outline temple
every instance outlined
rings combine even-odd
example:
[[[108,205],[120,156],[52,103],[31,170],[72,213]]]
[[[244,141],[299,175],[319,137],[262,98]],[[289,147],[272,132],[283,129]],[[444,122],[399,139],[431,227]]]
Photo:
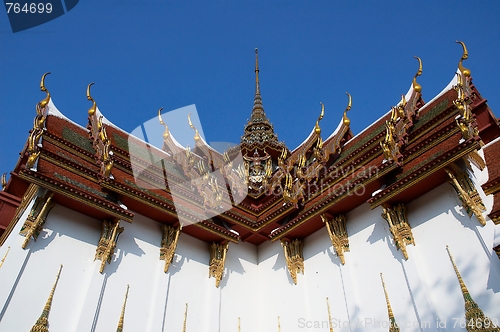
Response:
[[[76,124],[55,107],[46,73],[39,84],[45,98],[36,105],[34,123],[18,161],[8,179],[3,175],[0,196],[0,331],[8,331],[132,331],[420,331],[500,331],[500,166],[500,123],[472,81],[471,71],[462,64],[469,57],[465,43],[459,42],[458,69],[442,92],[425,102],[418,79],[422,72],[422,60],[416,57],[415,76],[408,78],[409,91],[393,99],[400,101],[379,112],[381,117],[360,133],[352,133],[350,123],[356,120],[356,97],[346,93],[345,109],[329,110],[328,105],[318,104],[317,121],[310,124],[311,132],[298,147],[290,147],[280,140],[264,109],[259,80],[259,57],[256,49],[254,102],[239,144],[221,152],[208,145],[189,115],[185,119],[195,143],[186,147],[176,139],[162,110],[152,115],[162,145],[155,146],[138,135],[121,130],[102,114],[88,84],[86,95],[89,102],[88,124]],[[320,127],[326,112],[339,123],[334,133],[324,133]]]

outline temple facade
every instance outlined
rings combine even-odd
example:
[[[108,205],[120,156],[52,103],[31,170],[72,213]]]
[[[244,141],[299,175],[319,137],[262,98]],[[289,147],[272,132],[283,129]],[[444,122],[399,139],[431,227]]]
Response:
[[[254,104],[239,144],[221,152],[208,145],[190,118],[186,117],[195,143],[191,148],[178,143],[159,109],[156,124],[162,144],[156,147],[139,135],[123,131],[102,115],[88,85],[88,123],[84,126],[73,122],[57,109],[45,83],[47,74],[43,75],[40,86],[46,97],[36,105],[34,124],[18,162],[7,179],[3,176],[0,202],[0,331],[128,331],[224,331],[500,331],[500,170],[500,123],[473,83],[471,72],[462,63],[469,57],[465,44],[459,42],[463,49],[455,76],[442,92],[425,102],[418,79],[423,70],[420,58],[409,90],[388,112],[380,111],[381,118],[359,133],[351,132],[350,121],[355,119],[355,97],[346,94],[346,106],[333,133],[323,133],[320,126],[326,109],[322,104],[310,135],[294,150],[281,142],[264,110],[260,88],[258,55],[256,51]]]

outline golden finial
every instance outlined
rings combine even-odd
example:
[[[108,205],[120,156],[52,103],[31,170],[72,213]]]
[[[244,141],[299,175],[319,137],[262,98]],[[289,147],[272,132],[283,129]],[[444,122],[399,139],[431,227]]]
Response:
[[[324,116],[324,104],[320,102],[321,106],[321,112],[319,117],[317,121],[316,122],[315,129],[315,133],[319,135],[321,133],[321,129],[319,125],[319,123],[322,119]]]
[[[463,68],[462,61],[468,59],[468,52],[465,43],[457,40],[456,43],[460,43],[462,46],[463,50],[463,54],[459,62],[458,66],[460,71],[464,76],[469,77],[471,74],[470,70],[464,67]]]
[[[47,72],[42,76],[40,84],[40,90],[44,92],[46,92],[46,96],[43,100],[39,102],[39,105],[41,109],[45,108],[48,103],[49,103],[50,97],[50,93],[46,87],[45,86],[45,77],[51,72]]]
[[[188,303],[186,303],[185,309],[184,320],[183,324],[183,328],[182,332],[186,332],[187,319],[188,309]]]
[[[7,184],[6,177],[6,173],[3,173],[1,178],[2,190],[3,192],[5,189]]]
[[[54,294],[60,275],[63,266],[61,264],[54,284],[52,288],[48,299],[45,305],[41,315],[38,319],[34,326],[31,328],[30,332],[48,332],[48,327],[49,325],[48,318]]]
[[[165,128],[165,130],[163,134],[163,138],[166,139],[170,136],[169,128],[168,127],[164,122],[161,115],[161,110],[162,112],[163,108],[162,106],[158,111],[158,117],[160,124],[164,126]]]
[[[278,316],[278,332],[281,332],[280,321],[280,316]]]
[[[121,332],[123,331],[124,319],[125,310],[128,296],[129,289],[129,285],[127,283],[127,287],[124,301],[121,312],[117,329],[117,332]]]
[[[255,70],[256,76],[256,92],[260,92],[259,79],[259,72],[258,55],[258,48],[255,48],[256,60]]]
[[[191,117],[191,113],[189,113],[188,116],[188,121],[190,128],[191,128],[196,131],[195,132],[194,141],[197,142],[200,140],[199,132],[198,131],[193,124],[190,117]]]
[[[380,276],[382,283],[385,296],[388,313],[389,318],[390,322],[390,327],[389,331],[391,332],[394,331],[399,331],[399,327],[397,326],[393,312],[391,307],[386,289],[386,288],[382,273],[380,273]]]
[[[7,250],[4,256],[0,262],[0,267],[2,266],[6,258],[8,253],[10,250],[10,245],[7,249]]]
[[[329,303],[328,297],[326,297],[327,306],[328,312],[329,331],[332,332],[334,332],[333,325],[332,321],[330,308]]]
[[[92,97],[90,92],[90,88],[93,84],[94,86],[94,82],[93,82],[88,85],[86,95],[88,100],[93,102],[93,104],[91,108],[88,111],[89,116],[91,116],[95,114],[97,106],[95,101]]]
[[[416,56],[413,57],[418,60],[419,64],[419,68],[413,79],[413,83],[412,83],[414,91],[419,92],[421,92],[422,88],[420,84],[417,83],[417,77],[421,75],[422,73],[422,62],[420,58]]]
[[[347,112],[351,109],[352,103],[352,98],[351,96],[347,91],[346,94],[348,97],[348,104],[344,112],[343,117],[343,121],[346,126],[349,126],[350,122],[350,120],[347,116]]]
[[[447,251],[451,261],[457,277],[458,278],[462,293],[465,299],[467,293],[468,294],[469,294],[468,290],[459,272],[451,253],[447,244],[446,249]]]

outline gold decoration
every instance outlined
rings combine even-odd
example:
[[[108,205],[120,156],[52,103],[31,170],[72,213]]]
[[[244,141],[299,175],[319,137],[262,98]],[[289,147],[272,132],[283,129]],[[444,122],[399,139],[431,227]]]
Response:
[[[416,56],[413,57],[418,60],[419,64],[419,68],[413,79],[412,86],[413,86],[413,90],[419,93],[423,90],[422,89],[421,85],[417,83],[417,77],[421,75],[422,73],[422,62],[420,58]]]
[[[472,151],[467,155],[468,161],[477,167],[478,169],[483,170],[486,166],[486,164],[482,157],[481,157],[477,151]]]
[[[1,178],[2,190],[3,192],[6,188],[7,182],[6,177],[6,173],[3,173]]]
[[[287,267],[292,278],[295,284],[297,284],[297,273],[301,273],[304,274],[304,265],[303,248],[304,240],[296,239],[292,241],[287,241],[282,238],[281,243],[284,249],[285,258],[287,263]]]
[[[464,59],[465,60],[468,59],[468,52],[465,43],[457,40],[456,43],[458,43],[462,45],[463,50],[463,54],[459,62],[458,67],[461,73],[466,77],[470,77],[471,73],[469,69],[465,68],[462,63]]]
[[[183,327],[182,332],[186,332],[187,321],[188,307],[188,303],[186,303],[185,310],[183,325]]]
[[[111,157],[112,153],[110,149],[111,142],[107,136],[106,127],[103,123],[103,115],[97,117],[97,106],[95,101],[90,94],[90,87],[95,83],[90,83],[87,88],[87,99],[93,103],[88,112],[88,126],[90,138],[93,146],[96,151],[96,155],[95,156],[97,165],[100,166],[100,175],[105,178],[109,178],[111,175],[111,171],[114,163]]]
[[[461,276],[450,251],[449,247],[445,246],[459,282],[462,294],[465,301],[465,312],[466,330],[470,332],[477,332],[481,331],[494,332],[500,332],[499,328],[493,324],[492,320],[486,316],[484,314],[477,304],[472,298]]]
[[[320,115],[317,120],[315,125],[315,129],[314,129],[316,134],[319,135],[321,133],[321,129],[319,125],[319,122],[323,119],[324,115],[324,104],[320,102],[321,107],[321,111]]]
[[[170,135],[170,132],[168,127],[164,122],[161,116],[161,112],[163,109],[163,107],[161,107],[158,111],[158,117],[160,124],[164,126],[165,128],[165,130],[163,136],[164,140],[168,139]]]
[[[343,118],[343,122],[345,126],[349,126],[350,124],[350,120],[347,116],[347,113],[350,109],[351,111],[352,103],[352,98],[351,96],[347,91],[346,94],[348,97],[348,104],[345,110],[344,109]]]
[[[50,100],[50,94],[44,83],[46,76],[51,73],[49,71],[42,76],[40,86],[40,90],[46,93],[46,97],[42,100],[36,105],[36,110],[37,114],[34,120],[34,124],[28,139],[28,145],[26,151],[28,158],[26,164],[26,168],[32,169],[38,159],[40,152],[40,140],[43,134],[47,115],[47,106]]]
[[[240,317],[238,317],[238,332],[240,332]]]
[[[7,249],[7,250],[2,259],[0,262],[0,268],[1,268],[10,250],[10,245]]]
[[[456,120],[457,124],[461,130],[463,139],[467,140],[473,137],[478,136],[479,132],[471,111],[469,106],[469,102],[465,100],[467,98],[465,89],[467,89],[467,82],[464,83],[462,75],[457,73],[457,85],[453,86],[453,88],[457,93],[457,99],[452,102],[456,107],[459,113],[459,115]]]
[[[329,303],[328,297],[326,297],[327,308],[328,312],[329,331],[330,332],[334,332],[332,320],[330,308]]]
[[[52,288],[48,299],[45,305],[41,315],[38,319],[34,326],[31,328],[30,332],[48,332],[49,330],[49,323],[48,318],[51,308],[51,306],[54,294],[60,275],[63,266],[61,264],[54,284]]]
[[[213,276],[216,280],[216,287],[218,288],[224,273],[224,267],[229,244],[230,243],[218,244],[213,242],[210,246],[210,255],[209,274],[209,278]]]
[[[395,320],[395,318],[391,307],[386,289],[385,283],[384,282],[382,273],[380,273],[380,276],[382,283],[385,296],[388,313],[388,316],[390,321],[390,325],[389,332],[396,332],[400,331],[400,330]]]
[[[280,316],[278,316],[278,332],[281,332],[280,320]]]
[[[343,266],[345,263],[344,251],[345,252],[349,251],[349,243],[347,231],[346,226],[346,219],[344,215],[339,215],[329,220],[325,214],[321,215],[322,220],[325,224],[333,246],[337,254],[341,261]]]
[[[201,138],[198,131],[193,124],[191,120],[191,113],[189,113],[188,116],[188,121],[190,128],[192,128],[195,132],[194,141],[197,142],[201,139]]]
[[[38,196],[28,216],[21,229],[19,234],[25,237],[22,247],[24,250],[32,237],[36,241],[39,235],[42,230],[48,214],[55,204],[51,202],[53,195],[52,191],[43,196]]]
[[[125,311],[128,295],[129,289],[129,285],[127,285],[125,297],[121,312],[120,316],[119,321],[116,332],[121,332],[123,331],[124,319]]]
[[[392,236],[397,248],[402,251],[405,260],[408,260],[408,254],[406,248],[407,245],[411,244],[415,245],[414,238],[412,233],[411,228],[408,222],[406,208],[403,204],[399,204],[393,207],[385,207],[384,205],[383,210],[382,217],[387,220]]]
[[[175,227],[163,224],[162,227],[162,236],[160,252],[160,260],[164,260],[165,262],[164,272],[166,273],[170,265],[173,260],[179,236],[181,230],[181,226]]]
[[[38,186],[34,184],[30,184],[27,189],[23,196],[20,204],[16,209],[14,216],[12,220],[9,224],[7,228],[0,237],[0,246],[3,244],[7,237],[10,233],[21,217],[29,204],[33,199],[39,190]]]
[[[487,210],[481,198],[472,181],[466,171],[463,170],[455,164],[451,163],[445,170],[450,178],[449,182],[453,186],[457,193],[464,209],[465,209],[470,218],[474,214],[482,226],[486,226],[486,221],[482,213],[482,212]]]
[[[233,196],[239,195],[241,199],[247,195],[248,191],[249,179],[249,163],[245,160],[243,164],[238,165],[238,168],[234,169],[233,166],[233,161],[229,157],[228,153],[226,151],[223,156],[224,163],[220,167],[221,174],[227,179],[231,187],[231,191]],[[266,174],[272,170],[270,161],[266,163],[266,168],[265,170]],[[264,180],[266,179],[264,176]]]
[[[103,221],[101,224],[101,234],[99,242],[97,247],[95,256],[94,260],[101,260],[101,263],[99,271],[102,275],[106,262],[110,263],[115,250],[119,235],[123,232],[124,228],[119,226],[120,220],[114,221]]]

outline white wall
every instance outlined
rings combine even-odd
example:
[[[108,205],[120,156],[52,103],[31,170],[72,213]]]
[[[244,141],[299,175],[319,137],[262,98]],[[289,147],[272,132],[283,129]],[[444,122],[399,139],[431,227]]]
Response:
[[[326,298],[328,296],[335,331],[387,331],[387,310],[379,273],[383,273],[394,315],[402,331],[466,331],[452,326],[464,318],[464,303],[459,285],[445,248],[449,245],[464,280],[473,298],[490,318],[500,318],[500,261],[492,251],[495,227],[489,219],[484,227],[464,212],[453,188],[445,184],[407,205],[408,217],[417,246],[408,246],[409,261],[405,261],[401,252],[396,249],[386,222],[381,216],[381,208],[370,210],[367,204],[347,214],[347,227],[351,251],[345,253],[346,265],[341,265],[324,228],[306,239],[304,248],[305,275],[298,274],[298,285],[294,284],[287,270],[283,250],[279,241],[265,243],[257,247],[246,243],[230,244],[226,264],[226,271],[219,288],[215,288],[215,278],[208,278],[209,245],[181,233],[175,257],[167,274],[163,272],[164,262],[159,260],[160,224],[138,214],[132,224],[121,222],[125,230],[120,237],[113,262],[106,266],[103,276],[98,272],[100,263],[93,260],[100,232],[100,222],[57,205],[50,213],[42,233],[36,242],[31,241],[26,250],[21,249],[23,237],[18,234],[27,211],[0,250],[0,257],[12,246],[0,271],[0,331],[29,331],[41,313],[50,291],[60,263],[64,265],[49,317],[51,332],[116,330],[127,284],[130,288],[125,317],[124,331],[182,331],[185,303],[189,303],[187,331],[237,331],[238,317],[241,317],[241,331],[277,331],[277,316],[281,317],[281,331],[329,331]],[[483,170],[477,177],[478,186],[487,180]],[[481,192],[487,208],[491,210],[492,200]]]

